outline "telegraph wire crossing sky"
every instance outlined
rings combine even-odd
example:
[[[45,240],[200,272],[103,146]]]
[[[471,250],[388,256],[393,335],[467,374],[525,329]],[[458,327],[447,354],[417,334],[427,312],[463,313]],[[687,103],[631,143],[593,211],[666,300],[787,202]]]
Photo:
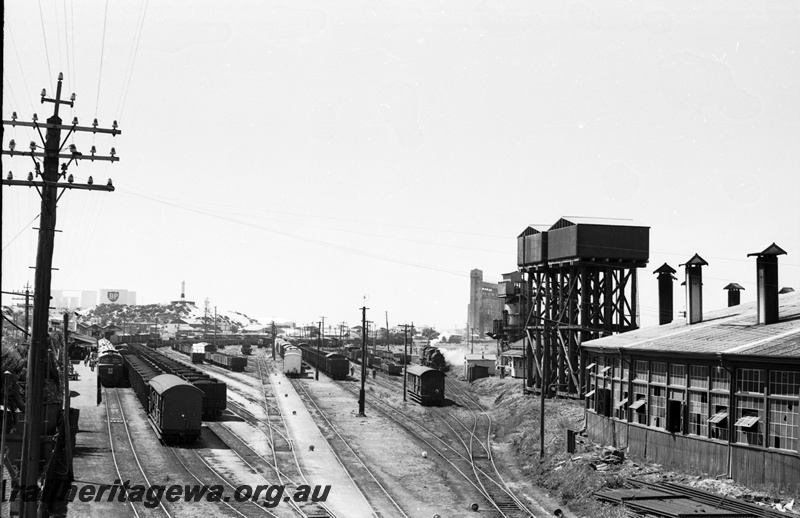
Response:
[[[64,95],[76,94],[75,106],[61,109],[62,120],[109,127],[117,119],[122,135],[73,135],[67,140],[86,156],[92,145],[103,155],[115,147],[119,163],[82,161],[69,167],[77,182],[114,180],[114,193],[67,191],[59,201],[52,288],[58,290],[129,289],[145,304],[177,300],[184,280],[188,298],[263,320],[278,316],[301,323],[319,321],[359,323],[365,293],[375,321],[388,312],[390,326],[411,321],[448,330],[466,325],[470,269],[479,268],[489,283],[516,269],[516,238],[531,222],[549,226],[564,216],[625,218],[650,228],[650,262],[638,272],[641,325],[657,324],[657,285],[653,271],[665,262],[677,270],[675,310],[684,310],[681,264],[697,253],[704,258],[704,306],[709,310],[726,306],[725,284],[743,285],[742,302],[755,300],[755,260],[746,256],[776,243],[789,253],[779,259],[781,286],[800,287],[800,21],[800,8],[792,1],[712,1],[694,5],[677,3],[473,1],[355,3],[314,0],[295,2],[75,2],[33,3],[14,0],[4,4],[3,120],[47,119],[53,106],[39,103],[41,88],[54,95],[59,71],[64,74]],[[5,292],[33,284],[40,197],[33,188],[2,187],[2,287]],[[5,124],[2,146],[41,141],[33,129]],[[3,177],[25,178],[33,168],[30,158],[3,156]]]

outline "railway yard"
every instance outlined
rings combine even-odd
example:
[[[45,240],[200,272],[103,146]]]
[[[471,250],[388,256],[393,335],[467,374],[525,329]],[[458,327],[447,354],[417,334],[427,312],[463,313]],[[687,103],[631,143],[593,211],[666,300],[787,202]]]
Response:
[[[658,492],[667,490],[647,485],[668,479],[661,471],[627,461],[609,472],[589,444],[581,444],[577,454],[565,454],[564,431],[582,426],[582,406],[574,401],[565,406],[549,405],[546,417],[548,423],[547,460],[540,460],[534,449],[539,438],[530,420],[537,398],[523,396],[515,379],[490,378],[469,384],[450,371],[442,403],[430,406],[403,397],[403,376],[367,369],[365,415],[359,415],[360,364],[335,380],[304,362],[299,376],[286,377],[281,348],[274,360],[269,348],[254,348],[249,356],[236,355],[235,346],[204,354],[209,361],[202,362],[191,348],[140,349],[133,345],[122,353],[129,372],[120,371],[117,383],[99,365],[97,374],[81,363],[75,366],[78,379],[72,386],[80,394],[72,403],[82,412],[74,460],[75,485],[81,493],[115,481],[106,492],[128,490],[129,499],[98,497],[93,501],[72,500],[57,516],[187,516],[424,517],[628,516],[629,511],[621,506],[599,503],[593,494],[612,504],[628,497],[622,477],[638,477],[643,488]],[[191,406],[205,414],[196,434],[189,429]],[[171,373],[196,381],[195,386],[207,388],[202,401],[190,402],[193,392],[201,392]],[[133,499],[134,486],[165,488],[160,495],[146,493]],[[205,497],[186,499],[192,488],[206,488]],[[177,415],[187,428],[178,431],[169,418]],[[173,499],[169,488],[185,488]],[[150,378],[149,396],[142,391]],[[287,341],[287,365],[292,352]]]
[[[560,504],[521,481],[498,460],[498,448],[489,446],[496,426],[467,384],[451,376],[447,382],[447,405],[432,408],[402,399],[402,377],[381,372],[367,378],[365,416],[358,416],[359,372],[337,381],[321,373],[316,381],[314,368],[307,364],[303,376],[289,379],[282,373],[282,357],[273,360],[269,349],[254,349],[243,372],[234,372],[218,364],[196,363],[184,353],[164,347],[142,356],[160,355],[172,370],[193,369],[195,377],[208,376],[227,385],[225,410],[215,418],[204,419],[198,440],[184,442],[162,439],[160,424],[148,418],[134,389],[123,380],[118,387],[99,387],[102,403],[97,404],[96,374],[81,364],[76,366],[80,379],[74,385],[81,396],[72,403],[82,411],[74,464],[76,486],[98,485],[99,481],[129,481],[128,486],[220,486],[220,501],[208,498],[187,502],[183,498],[109,502],[106,497],[87,503],[72,501],[64,512],[68,516],[184,516],[202,514],[237,516],[379,517],[460,516],[478,511],[481,516],[514,517],[551,515]],[[264,488],[259,498],[233,497],[237,487]],[[285,488],[280,495],[265,493],[274,484]],[[303,501],[294,501],[306,486],[311,494]]]

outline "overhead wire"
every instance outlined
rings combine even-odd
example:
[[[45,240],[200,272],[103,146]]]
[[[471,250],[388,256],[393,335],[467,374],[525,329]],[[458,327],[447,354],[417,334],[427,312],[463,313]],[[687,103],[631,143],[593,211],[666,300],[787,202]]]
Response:
[[[20,76],[22,79],[25,86],[26,92],[28,92],[27,97],[29,104],[31,108],[31,113],[35,112],[34,111],[34,106],[30,94],[31,91],[28,85],[19,55],[16,44],[12,29],[10,24],[6,24],[4,28],[7,32],[11,41],[17,60],[18,65],[20,69]],[[6,84],[10,86],[11,83],[9,79]],[[6,67],[3,67],[4,75],[6,71]]]
[[[104,13],[103,28],[101,45],[100,62],[98,74],[98,83],[96,103],[95,114],[95,118],[97,117],[99,106],[99,101],[101,89],[101,85],[103,68],[104,55],[105,47],[105,39],[107,24],[108,7],[109,3],[108,0],[106,0],[105,8]]]
[[[16,235],[3,246],[1,251],[5,251],[24,231],[29,230],[29,226],[37,219],[40,217],[40,214],[36,214],[33,219],[32,219],[25,225],[23,227]]]
[[[64,33],[65,39],[66,55],[67,65],[66,69],[69,74],[70,71],[70,62],[69,53],[70,53],[68,32],[66,4],[66,0],[64,0],[64,27],[65,31]],[[69,82],[74,85],[71,77]],[[54,0],[55,4],[56,0]]]
[[[118,122],[122,123],[124,109],[132,77],[144,24],[149,0],[145,0],[143,7],[140,11],[134,36],[134,42],[131,49],[124,88],[122,94],[120,103],[117,108],[117,118]]]
[[[73,52],[74,54],[72,62],[72,66],[73,68],[71,78],[71,84],[73,85],[73,89],[77,91],[77,81],[76,68],[77,54],[74,37],[75,37],[74,18],[74,2],[70,2],[70,11],[71,35]]]
[[[389,238],[396,240],[420,244],[475,251],[487,253],[505,254],[506,253],[495,249],[486,249],[436,242],[401,237],[394,235]],[[387,235],[378,234],[356,230],[325,226],[302,222],[272,219],[279,223],[286,223],[314,228],[318,228],[343,232],[371,237],[383,238],[387,238]],[[193,210],[176,202],[167,202],[145,195],[131,192],[127,194],[141,197],[153,201],[166,204],[186,210]],[[210,212],[204,212],[215,217],[226,217]]]
[[[41,4],[41,0],[39,0],[38,3],[41,23],[42,29],[42,34],[44,42],[45,51],[45,55],[47,62],[48,76],[52,82],[53,78],[50,63],[46,32]]]
[[[262,230],[293,239],[365,257],[369,257],[395,263],[443,273],[446,273],[462,277],[468,277],[468,275],[460,272],[409,261],[405,261],[400,259],[337,244],[317,239],[301,236],[278,230],[273,229],[247,221],[242,221],[201,210],[187,207],[166,201],[148,198],[146,196],[138,195],[139,196],[159,203],[215,218]]]
[[[54,14],[55,18],[55,22],[54,24],[56,31],[57,46],[59,58],[59,70],[64,70],[63,65],[63,61],[61,49],[60,30],[58,20],[58,15],[57,0],[53,0]]]

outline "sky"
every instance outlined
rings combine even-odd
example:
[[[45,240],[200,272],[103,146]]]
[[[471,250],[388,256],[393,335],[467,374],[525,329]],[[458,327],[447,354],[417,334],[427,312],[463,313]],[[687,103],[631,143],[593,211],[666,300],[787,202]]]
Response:
[[[65,95],[76,92],[75,107],[61,110],[63,120],[109,127],[117,119],[121,136],[78,134],[68,138],[84,155],[93,144],[103,156],[115,146],[119,163],[81,161],[69,167],[77,182],[114,180],[115,192],[69,190],[59,200],[52,290],[128,289],[136,292],[140,305],[177,300],[185,281],[187,299],[263,320],[360,324],[362,306],[379,327],[413,322],[443,330],[466,325],[470,269],[481,269],[489,283],[516,269],[516,237],[530,224],[552,225],[563,216],[625,218],[650,228],[650,260],[638,273],[641,326],[658,324],[656,268],[666,262],[678,271],[674,309],[685,309],[680,265],[697,253],[710,264],[703,271],[705,310],[726,307],[725,284],[743,285],[742,302],[755,300],[755,259],[746,256],[775,242],[789,254],[780,258],[780,285],[800,287],[800,5],[793,1],[421,1],[181,1],[9,0],[4,3],[2,120],[50,117],[53,105],[40,103],[41,88],[54,97],[58,73],[63,71]],[[2,291],[19,291],[34,280],[40,199],[33,188],[2,187]],[[32,168],[31,158],[2,156],[2,175],[23,179]],[[12,138],[24,150],[36,131],[3,123],[2,150]]]

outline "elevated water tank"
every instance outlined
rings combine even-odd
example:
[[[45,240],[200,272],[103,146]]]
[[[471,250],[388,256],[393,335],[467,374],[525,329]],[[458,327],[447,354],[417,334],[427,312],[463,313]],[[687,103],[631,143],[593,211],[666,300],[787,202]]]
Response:
[[[529,225],[518,237],[518,254],[517,263],[519,267],[541,264],[547,261],[547,254],[548,242],[547,227],[542,225]]]
[[[547,262],[575,259],[584,260],[617,260],[639,262],[649,260],[649,227],[634,224],[633,220],[578,217],[562,217],[547,231]]]

